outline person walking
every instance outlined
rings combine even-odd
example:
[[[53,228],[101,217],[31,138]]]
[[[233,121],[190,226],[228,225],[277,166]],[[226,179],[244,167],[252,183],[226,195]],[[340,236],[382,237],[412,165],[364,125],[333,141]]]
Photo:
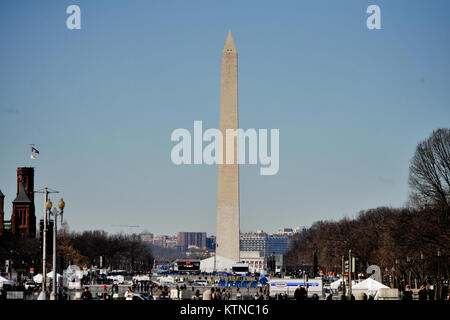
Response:
[[[218,300],[217,293],[216,293],[214,288],[211,288],[211,300]]]
[[[130,287],[128,287],[126,292],[125,293],[124,298],[125,296],[125,300],[133,300],[133,293]]]
[[[242,296],[239,288],[237,288],[236,296],[236,300],[242,300]]]
[[[204,291],[202,296],[202,300],[212,300],[212,292],[213,288],[209,289],[208,289]]]
[[[301,285],[299,284],[294,293],[294,299],[297,301],[301,300]]]
[[[424,285],[421,285],[419,292],[418,290],[419,301],[426,301],[427,299],[427,291]]]
[[[294,297],[296,301],[301,301],[306,299],[307,293],[306,289],[302,286],[301,287],[300,283],[294,294]]]
[[[413,299],[413,293],[409,285],[406,285],[405,289],[403,293],[403,299],[401,300],[406,301],[412,301]]]
[[[92,299],[92,295],[87,286],[86,288],[85,286],[84,291],[81,296],[81,300],[90,300]]]
[[[200,291],[197,289],[194,294],[192,298],[194,300],[200,300]]]

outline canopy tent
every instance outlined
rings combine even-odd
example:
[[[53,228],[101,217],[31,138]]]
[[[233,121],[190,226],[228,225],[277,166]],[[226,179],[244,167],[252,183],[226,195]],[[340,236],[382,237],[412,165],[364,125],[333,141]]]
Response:
[[[330,289],[334,290],[338,290],[339,288],[342,284],[342,279],[339,279],[335,281],[330,284]],[[353,287],[356,283],[355,280],[352,280],[352,285]],[[346,281],[346,285],[348,286],[348,284]]]
[[[151,278],[147,275],[138,275],[140,276],[135,276],[134,275],[133,280],[138,281],[151,281]]]
[[[40,284],[43,280],[43,277],[41,273],[39,273],[33,277],[33,281]],[[52,271],[48,273],[47,274],[47,278],[52,279],[53,279],[53,273]],[[63,277],[62,275],[57,273],[57,278],[59,283],[60,282],[62,277]]]
[[[41,273],[38,274],[33,277],[33,281],[39,284],[42,283],[43,277]]]
[[[342,283],[342,279],[339,279],[335,281],[330,284],[330,288],[333,290],[338,290]]]
[[[9,285],[13,286],[15,283],[14,281],[2,276],[0,276],[0,286],[3,287],[3,285]]]
[[[49,271],[51,272],[47,273],[47,277],[51,278],[52,280],[53,276],[53,271]],[[61,274],[57,273],[57,279],[61,278],[63,276]]]
[[[380,289],[383,288],[389,288],[389,287],[371,278],[368,278],[363,281],[353,286],[352,287],[352,292],[355,294],[362,292],[369,296],[370,295],[375,297],[376,298]]]
[[[259,280],[259,282],[263,285],[267,284],[268,280],[267,279],[264,275],[262,275]]]
[[[215,271],[218,272],[232,272],[232,267],[235,262],[233,260],[220,256],[213,257],[215,256],[213,256],[206,259],[200,261],[200,271],[210,273]]]

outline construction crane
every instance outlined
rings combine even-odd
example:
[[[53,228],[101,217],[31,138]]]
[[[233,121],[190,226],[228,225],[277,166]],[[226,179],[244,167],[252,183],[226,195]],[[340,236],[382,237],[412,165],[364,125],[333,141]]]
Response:
[[[120,227],[135,228],[139,228],[142,226],[138,225],[110,225],[113,227]]]
[[[127,228],[129,229],[128,232],[131,233],[131,229],[141,228],[141,226],[139,225],[110,225],[113,227],[123,228]]]

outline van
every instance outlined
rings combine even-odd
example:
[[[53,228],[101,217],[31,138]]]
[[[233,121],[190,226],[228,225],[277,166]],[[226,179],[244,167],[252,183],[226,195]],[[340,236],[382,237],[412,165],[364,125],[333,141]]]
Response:
[[[323,297],[323,288],[322,279],[310,279],[306,281],[302,279],[274,279],[269,282],[270,297],[275,297],[279,294],[287,294],[289,298],[294,298],[295,291],[299,285],[306,288],[307,292],[307,295],[310,299],[316,293],[319,297]]]

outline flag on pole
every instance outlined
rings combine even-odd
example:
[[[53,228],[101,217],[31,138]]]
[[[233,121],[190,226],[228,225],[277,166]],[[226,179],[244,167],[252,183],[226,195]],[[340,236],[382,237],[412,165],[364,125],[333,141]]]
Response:
[[[30,144],[31,150],[31,152],[29,162],[29,166],[32,167],[32,161],[33,159],[37,159],[36,155],[40,153],[39,152],[34,146],[34,144]]]

